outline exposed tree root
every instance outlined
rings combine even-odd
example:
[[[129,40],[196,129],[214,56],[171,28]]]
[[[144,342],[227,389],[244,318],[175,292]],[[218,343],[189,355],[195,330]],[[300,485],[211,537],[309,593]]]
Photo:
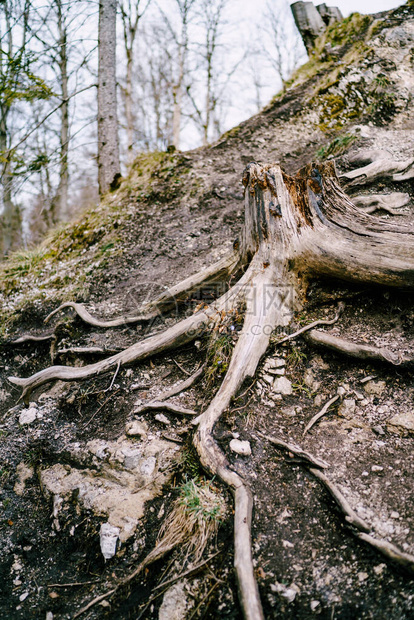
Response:
[[[48,340],[52,340],[56,337],[54,333],[50,333],[42,335],[24,334],[18,338],[12,341],[10,344],[14,345],[19,344],[23,344],[29,342],[43,342]]]
[[[162,409],[175,414],[187,416],[192,416],[197,415],[197,412],[193,410],[185,408],[181,406],[169,403],[162,401],[151,401],[140,406],[134,409],[133,414],[141,414],[149,411]]]
[[[345,520],[360,531],[354,533],[357,537],[372,546],[386,557],[399,564],[414,575],[414,556],[401,551],[395,545],[384,540],[378,540],[370,533],[371,529],[367,523],[358,517],[337,487],[319,469],[310,468],[309,471],[322,482],[325,487],[330,493],[341,510],[345,515]]]
[[[328,468],[329,464],[324,460],[314,456],[310,453],[304,450],[298,446],[284,441],[278,438],[272,437],[259,431],[258,434],[265,439],[274,445],[287,451],[291,453],[310,464],[316,467],[323,469]]]
[[[10,378],[11,383],[22,386],[26,400],[32,390],[48,382],[59,379],[67,381],[85,379],[178,347],[190,342],[224,320],[226,316],[245,309],[244,324],[234,348],[224,380],[206,410],[192,422],[199,423],[193,440],[202,465],[230,488],[234,496],[235,513],[234,517],[235,565],[244,617],[249,620],[261,620],[263,614],[252,562],[251,539],[252,495],[245,481],[230,466],[214,438],[214,427],[246,379],[254,376],[260,360],[266,351],[273,330],[290,326],[294,310],[299,307],[309,278],[319,274],[351,281],[414,289],[414,233],[411,227],[371,217],[356,207],[341,189],[333,162],[307,165],[293,178],[285,174],[278,165],[249,164],[245,172],[245,222],[238,250],[209,268],[171,288],[153,302],[142,306],[139,316],[103,321],[93,318],[82,305],[68,302],[53,312],[49,318],[62,308],[71,307],[88,323],[97,327],[109,327],[147,320],[183,301],[196,290],[246,269],[242,276],[226,293],[210,306],[201,305],[196,313],[163,332],[152,336],[108,358],[88,366],[72,368],[63,366],[47,368],[26,379]],[[358,345],[313,329],[317,325],[335,323],[338,315],[334,319],[317,321],[281,340],[279,344],[306,332],[307,341],[362,359],[386,361],[395,365],[409,364],[411,360],[388,351],[367,345]],[[388,175],[396,181],[414,177],[414,160],[392,163],[385,157],[342,177],[352,184]],[[151,562],[159,558],[183,541],[180,528],[175,539],[165,535],[153,550],[129,576],[107,594],[99,596],[77,613],[76,617],[132,580]],[[354,512],[337,488],[314,466],[309,470],[326,486],[352,526],[365,532],[371,529]],[[320,467],[327,465],[297,447],[279,442],[275,444]],[[379,546],[386,546],[389,557],[398,552],[381,542]],[[173,387],[163,399],[172,395]],[[146,405],[153,409],[154,400]]]
[[[313,416],[306,426],[303,432],[302,439],[306,434],[320,418],[324,416],[327,412],[331,405],[335,403],[340,397],[338,394],[332,398],[328,401],[325,404],[322,408],[317,414]]]
[[[375,346],[356,343],[350,341],[333,335],[326,332],[315,330],[311,330],[305,336],[305,340],[309,343],[317,346],[324,347],[351,357],[365,360],[389,363],[396,366],[408,366],[412,365],[414,361],[414,357],[408,356],[401,353],[391,351],[385,348],[380,348]]]
[[[100,328],[109,328],[132,324],[149,322],[159,316],[162,311],[166,311],[187,300],[189,296],[197,291],[201,288],[226,279],[239,270],[240,258],[238,254],[234,252],[233,253],[221,259],[210,267],[206,268],[184,280],[178,284],[170,288],[155,299],[142,307],[139,314],[134,316],[128,317],[124,316],[109,320],[101,320],[94,317],[90,314],[82,304],[71,302],[65,302],[47,316],[44,322],[47,322],[57,313],[66,308],[72,308],[81,319],[86,323],[92,326]]]
[[[316,320],[309,324],[301,328],[293,333],[288,335],[280,340],[276,341],[275,344],[277,346],[295,338],[302,334],[307,332],[317,326],[324,325],[332,325],[337,322],[345,307],[344,303],[340,302],[338,305],[338,309],[336,315],[331,319],[322,319]]]
[[[379,178],[390,179],[396,182],[401,181],[408,180],[414,177],[414,159],[410,159],[402,161],[393,161],[390,157],[388,153],[384,151],[381,156],[379,153],[376,158],[370,163],[362,167],[341,175],[340,178],[350,185],[356,185],[369,183]]]
[[[378,211],[384,211],[394,216],[403,215],[404,213],[398,210],[410,203],[411,201],[409,194],[405,193],[394,192],[386,195],[380,194],[373,194],[357,196],[352,199],[356,206],[363,209],[365,213],[372,214]]]

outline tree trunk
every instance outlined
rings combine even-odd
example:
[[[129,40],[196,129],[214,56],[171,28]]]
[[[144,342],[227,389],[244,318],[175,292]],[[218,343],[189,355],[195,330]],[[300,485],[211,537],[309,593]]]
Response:
[[[68,163],[69,141],[69,102],[68,77],[67,34],[65,20],[62,11],[62,7],[61,0],[57,0],[58,23],[59,39],[59,59],[58,63],[60,72],[62,105],[61,110],[60,151],[60,164],[59,183],[55,199],[52,206],[52,221],[67,221],[68,217],[68,194],[69,176]]]
[[[98,79],[98,181],[100,194],[104,193],[116,185],[120,175],[116,88],[116,0],[100,0],[99,7],[99,30],[98,34],[99,56]]]

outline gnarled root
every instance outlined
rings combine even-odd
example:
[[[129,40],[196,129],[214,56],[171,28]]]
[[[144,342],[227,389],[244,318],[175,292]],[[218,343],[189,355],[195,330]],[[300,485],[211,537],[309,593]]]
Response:
[[[325,347],[329,349],[346,355],[352,357],[365,360],[385,362],[397,366],[408,366],[413,364],[414,358],[403,354],[391,351],[385,348],[381,348],[371,345],[356,343],[350,341],[319,330],[311,330],[303,336],[308,343],[318,346]]]
[[[396,182],[401,181],[408,180],[414,177],[414,159],[399,161],[393,161],[385,150],[384,152],[374,152],[374,158],[371,162],[364,166],[343,174],[339,177],[344,181],[350,185],[354,185],[365,184],[373,181],[378,178],[390,179]]]
[[[157,297],[156,299],[143,306],[139,314],[134,316],[120,317],[108,320],[101,320],[94,317],[87,311],[83,304],[72,302],[65,302],[47,316],[44,322],[47,322],[57,313],[66,308],[72,308],[81,319],[86,323],[92,326],[100,328],[108,328],[126,325],[149,322],[159,316],[162,311],[166,311],[188,299],[190,295],[203,287],[223,280],[228,278],[240,268],[240,259],[238,253],[235,252],[221,259],[208,268],[202,270],[170,288]]]
[[[356,196],[352,199],[356,207],[363,209],[364,212],[371,215],[377,211],[384,211],[394,216],[403,215],[403,211],[398,211],[395,209],[400,209],[410,203],[411,199],[408,193],[395,192],[385,195],[379,194],[375,194]]]
[[[10,382],[23,387],[22,398],[27,399],[32,391],[44,384],[56,380],[70,381],[86,379],[108,371],[149,357],[183,345],[193,340],[205,331],[212,316],[212,311],[208,312],[200,312],[193,316],[187,318],[163,332],[155,335],[133,345],[123,351],[98,362],[82,367],[53,366],[45,369],[27,378],[8,377]]]

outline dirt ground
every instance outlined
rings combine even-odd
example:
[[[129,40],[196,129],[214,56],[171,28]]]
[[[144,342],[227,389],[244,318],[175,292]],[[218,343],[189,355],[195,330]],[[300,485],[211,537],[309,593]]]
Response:
[[[50,298],[21,303],[21,298],[49,276],[46,266],[34,276],[29,273],[1,297],[14,319],[0,346],[0,450],[1,512],[0,618],[70,619],[86,603],[129,574],[155,545],[159,529],[186,479],[203,479],[191,441],[194,430],[187,418],[165,413],[163,419],[133,413],[138,405],[185,378],[205,361],[208,343],[205,338],[174,352],[79,383],[48,385],[32,393],[29,406],[19,401],[20,390],[6,379],[10,376],[28,376],[50,365],[52,352],[56,363],[79,365],[96,361],[170,325],[219,292],[211,289],[148,326],[125,325],[109,330],[88,327],[71,313],[53,320],[56,341],[17,344],[12,339],[24,333],[44,333],[43,318],[58,305]],[[271,345],[253,383],[247,383],[215,429],[215,436],[235,470],[248,482],[254,497],[252,544],[255,570],[266,619],[414,619],[414,582],[410,574],[357,538],[329,494],[304,463],[268,442],[266,435],[297,444],[330,464],[325,472],[379,539],[388,540],[407,553],[414,554],[414,514],[412,440],[414,429],[414,386],[411,369],[354,360],[313,348],[300,337],[281,346]],[[414,134],[412,87],[398,59],[413,57],[414,23],[412,9],[404,8],[377,18],[382,27],[366,42],[382,62],[382,71],[394,82],[398,105],[390,118],[377,120],[372,107],[345,119],[340,127],[324,128],[316,90],[349,50],[349,45],[341,46],[333,63],[298,81],[263,111],[207,148],[167,155],[152,171],[145,197],[133,171],[117,194],[116,252],[96,267],[97,248],[105,238],[61,264],[71,280],[87,272],[87,308],[98,317],[127,316],[168,286],[225,255],[240,232],[243,221],[242,170],[249,161],[281,161],[286,172],[293,173],[339,136],[354,136],[346,148],[335,154],[339,173],[352,168],[351,156],[364,150],[381,150],[399,161],[411,157]],[[192,573],[191,560],[180,547],[144,570],[139,577],[83,614],[81,618],[206,618],[241,618],[233,566],[232,497],[213,479],[213,489],[226,500],[227,512],[202,558],[214,557]],[[60,467],[77,475],[126,485],[119,463],[110,470],[112,456],[100,457],[93,441],[110,455],[114,445],[129,441],[146,449],[153,442],[165,441],[172,455],[159,491],[146,504],[135,528],[111,559],[104,560],[99,543],[100,525],[108,520],[107,510],[85,500],[80,483],[59,504],[45,481],[45,473]],[[329,332],[346,338],[413,355],[414,317],[412,292],[315,279],[308,288],[306,302],[295,318],[298,325],[334,316],[339,301],[345,302],[345,311]],[[219,386],[220,372],[213,383],[205,377],[173,401],[201,413]],[[412,179],[401,184],[381,176],[357,193],[407,192],[412,199],[395,219],[412,223],[414,208]],[[265,380],[267,364],[281,358],[293,393],[279,396]],[[364,55],[351,62],[349,72],[363,71],[366,89],[375,76]],[[339,391],[340,398],[303,438],[305,424]],[[249,441],[251,455],[238,455],[229,448],[233,438]],[[127,437],[126,426],[135,420],[146,426],[142,437]],[[65,348],[99,346],[101,353],[81,354]],[[177,576],[167,589],[156,586]],[[20,417],[32,410],[31,422]],[[332,94],[341,84],[326,87]],[[381,212],[372,217],[393,218]]]

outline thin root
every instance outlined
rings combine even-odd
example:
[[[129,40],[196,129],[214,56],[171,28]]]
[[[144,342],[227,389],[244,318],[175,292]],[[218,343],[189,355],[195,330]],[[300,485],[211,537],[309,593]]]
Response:
[[[304,438],[306,434],[320,418],[324,416],[327,412],[331,405],[335,403],[340,397],[339,395],[335,395],[335,396],[325,403],[325,404],[321,410],[316,415],[312,417],[308,424],[306,426],[303,432],[302,438]]]

